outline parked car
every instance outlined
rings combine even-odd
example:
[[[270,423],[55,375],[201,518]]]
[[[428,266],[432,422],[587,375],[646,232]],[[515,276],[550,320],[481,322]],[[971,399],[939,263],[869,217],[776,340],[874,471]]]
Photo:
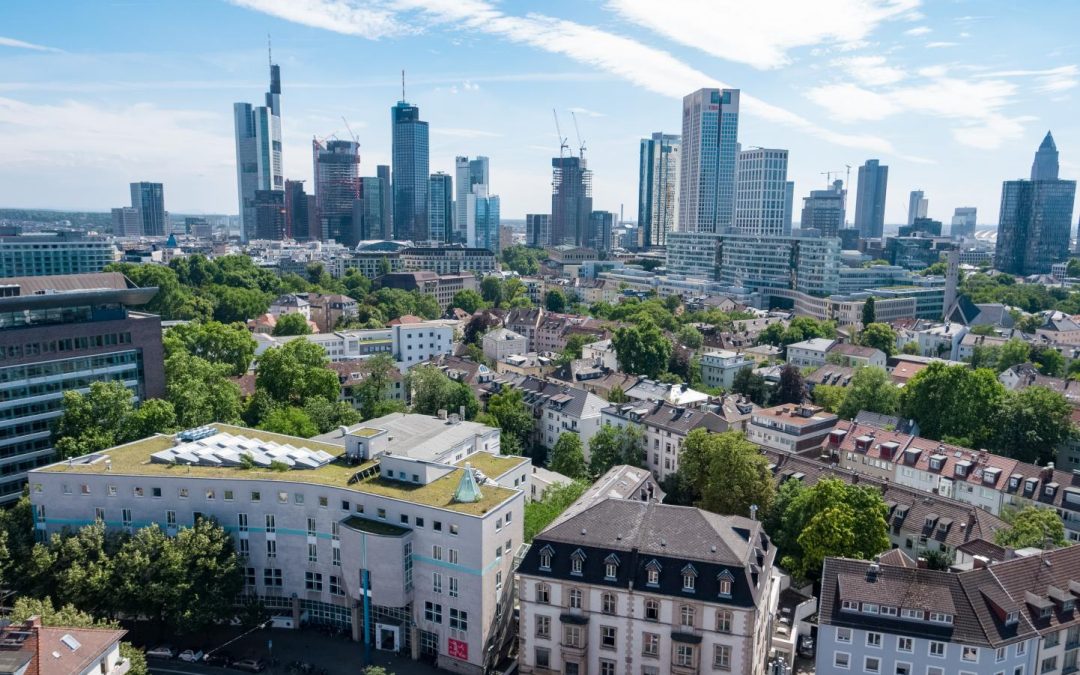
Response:
[[[232,663],[231,667],[238,670],[251,673],[260,673],[266,668],[266,664],[262,659],[254,658],[245,658]]]
[[[146,656],[151,658],[166,659],[172,659],[175,655],[175,650],[170,646],[164,645],[160,645],[147,651]]]
[[[814,656],[815,650],[814,640],[812,636],[808,635],[804,635],[800,637],[798,648],[798,654],[803,657],[810,658]]]
[[[230,652],[223,650],[216,650],[204,655],[203,660],[205,664],[226,667],[232,664],[234,659],[232,654]]]
[[[203,660],[203,651],[188,649],[181,652],[178,658],[182,661],[189,663],[194,663]]]

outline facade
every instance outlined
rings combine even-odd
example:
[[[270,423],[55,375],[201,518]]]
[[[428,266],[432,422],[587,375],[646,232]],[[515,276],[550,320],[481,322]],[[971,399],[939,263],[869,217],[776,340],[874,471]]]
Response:
[[[451,241],[453,236],[454,218],[453,180],[451,176],[443,172],[437,172],[429,177],[428,239],[440,243],[447,243]]]
[[[110,529],[163,526],[170,534],[202,517],[214,518],[232,534],[245,566],[245,593],[276,613],[306,614],[310,622],[351,628],[353,638],[383,649],[433,657],[441,668],[459,673],[480,675],[494,660],[510,622],[514,554],[522,542],[523,507],[530,474],[528,459],[499,456],[499,430],[471,422],[398,413],[311,440],[219,424],[170,436],[156,436],[34,472],[31,491],[39,536],[47,536],[66,527],[101,521]],[[286,464],[286,471],[268,469],[271,460]],[[246,455],[254,467],[242,468],[240,455]],[[171,469],[186,463],[183,473]]]
[[[763,447],[790,453],[804,453],[822,447],[828,439],[829,433],[838,422],[838,417],[817,407],[808,405],[784,405],[755,411],[751,418],[746,434],[749,440]]]
[[[838,239],[812,236],[806,237],[759,236],[738,234],[720,236],[717,249],[718,280],[722,286],[742,288],[754,291],[765,289],[789,289],[816,296],[826,296],[837,292],[839,287],[840,243]]]
[[[137,211],[140,224],[140,235],[150,237],[165,236],[167,228],[166,215],[163,194],[163,187],[162,183],[142,182],[130,183],[130,188],[132,208]]]
[[[255,239],[281,241],[287,237],[287,223],[284,190],[256,190],[254,199],[255,217]]]
[[[917,219],[926,219],[928,211],[928,200],[925,196],[923,190],[915,190],[910,192],[909,199],[907,222],[909,226],[913,225]]]
[[[0,502],[17,500],[25,483],[27,471],[53,462],[52,425],[61,414],[64,391],[86,392],[94,381],[119,381],[131,390],[135,402],[164,396],[165,389],[160,320],[157,316],[132,312],[128,308],[144,305],[158,292],[156,288],[135,288],[119,273],[5,278],[0,296],[0,380],[2,388],[3,413],[0,428]]]
[[[738,516],[720,516],[693,508],[664,505],[631,497],[602,499],[554,523],[537,536],[516,574],[520,607],[518,665],[521,673],[543,675],[547,673],[677,675],[722,671],[752,675],[764,675],[780,577],[772,571],[776,550],[757,521]]]
[[[500,251],[500,200],[498,196],[488,194],[486,186],[474,186],[472,191],[467,197],[467,212],[471,229],[467,231],[468,245],[476,248],[483,249],[496,253]]]
[[[528,353],[527,346],[527,341],[525,337],[504,328],[498,328],[485,334],[482,339],[482,348],[485,357],[497,363],[508,357],[522,355]]]
[[[392,177],[394,238],[399,240],[428,241],[429,175],[429,131],[427,122],[420,120],[419,107],[401,100],[392,109]]]
[[[416,272],[393,272],[380,277],[380,284],[386,288],[395,288],[408,291],[417,291],[425,295],[429,295],[435,298],[441,309],[445,311],[451,304],[455,294],[463,290],[479,291],[479,284],[476,277],[471,273],[439,275],[433,272],[423,271]]]
[[[841,180],[836,180],[831,188],[824,190],[811,190],[809,197],[804,198],[804,204],[801,217],[800,228],[804,230],[811,229],[817,230],[822,237],[838,237],[845,224],[846,210],[846,191]]]
[[[709,232],[681,231],[669,233],[667,238],[666,265],[669,273],[710,280],[716,280],[719,274],[719,262],[718,253],[722,236]]]
[[[834,339],[822,338],[812,338],[801,342],[791,344],[787,346],[786,359],[788,363],[800,368],[814,368],[822,366],[826,363],[828,353],[836,343]]]
[[[951,222],[950,235],[954,238],[970,238],[974,237],[977,220],[977,207],[956,207]]]
[[[738,152],[737,158],[734,227],[737,232],[746,234],[787,236],[791,234],[787,208],[788,184],[787,177],[788,151],[783,149],[755,148]]]
[[[533,376],[517,376],[506,374],[507,385],[522,390],[525,404],[536,419],[533,438],[534,445],[548,449],[553,449],[561,434],[568,432],[577,434],[587,455],[589,441],[600,428],[602,409],[607,406],[605,400],[583,389],[546,381]]]
[[[700,358],[701,378],[702,384],[708,387],[715,388],[731,389],[735,377],[743,368],[755,366],[755,361],[738,353],[725,350],[704,353]]]
[[[841,361],[843,365],[857,368],[870,366],[885,369],[887,364],[887,356],[883,350],[850,343],[836,343],[828,350],[827,355]]]
[[[34,234],[23,234],[17,227],[2,227],[0,231],[0,278],[81,274],[101,272],[107,264],[114,262],[116,250],[115,246],[103,237],[99,237],[67,232]]]
[[[299,241],[304,241],[321,238],[321,227],[318,220],[318,213],[315,195],[310,195],[306,193],[303,181],[295,180],[286,180],[284,192],[285,224],[287,237]]]
[[[739,89],[701,89],[684,97],[683,104],[681,161],[678,222],[680,231],[696,233],[720,233],[733,225],[734,212],[736,168],[738,149]]]
[[[249,103],[234,103],[234,122],[238,196],[241,238],[244,242],[254,237],[255,221],[255,190],[285,190],[282,157],[282,140],[280,103],[281,87],[279,66],[272,64],[270,68],[270,87],[265,96],[265,106],[253,106]]]
[[[552,205],[550,219],[550,239],[546,245],[555,246],[566,244],[585,247],[589,226],[589,217],[592,211],[592,173],[588,169],[584,158],[570,155],[552,159],[553,178],[552,183]]]
[[[490,249],[458,246],[445,246],[441,247],[415,247],[403,249],[400,254],[403,271],[430,271],[440,274],[458,274],[468,272],[484,275],[495,271],[497,266],[495,254]]]
[[[639,204],[638,221],[639,247],[643,249],[666,246],[667,234],[679,230],[678,209],[681,136],[657,132],[647,139],[641,139],[639,165]]]
[[[468,196],[473,194],[476,187],[481,187],[485,192],[490,184],[489,169],[489,158],[482,156],[478,156],[474,159],[470,159],[466,156],[456,156],[455,161],[455,203],[454,230],[452,242],[470,245],[475,236],[470,238],[468,234],[470,230],[470,214],[468,206]],[[475,231],[476,227],[474,222],[471,230]]]
[[[872,159],[859,167],[854,226],[858,230],[862,239],[882,238],[884,229],[884,215],[888,177],[888,167],[880,164],[878,160]]]
[[[386,219],[391,203],[390,185],[388,181],[380,176],[360,177],[360,190],[361,196],[358,208],[354,208],[353,217],[359,219],[359,235],[362,240],[385,239],[392,237],[392,232]]]
[[[395,233],[393,217],[394,217],[394,206],[392,186],[392,173],[390,165],[377,165],[376,170],[376,177],[379,181],[379,186],[381,197],[381,201],[382,215],[380,221],[382,232],[380,239],[392,239]]]
[[[362,239],[359,230],[360,223],[354,222],[354,208],[361,195],[359,143],[349,140],[333,140],[319,141],[315,138],[312,142],[315,187],[321,239],[334,241],[352,248]]]
[[[599,252],[611,252],[614,247],[613,234],[615,223],[615,215],[608,211],[591,211],[589,218],[589,234],[584,245],[594,248]]]
[[[111,209],[112,221],[112,232],[114,236],[121,237],[137,237],[141,235],[141,223],[138,210],[133,207],[120,207]]]
[[[528,246],[538,248],[549,246],[551,241],[551,223],[549,214],[526,214],[526,241]]]

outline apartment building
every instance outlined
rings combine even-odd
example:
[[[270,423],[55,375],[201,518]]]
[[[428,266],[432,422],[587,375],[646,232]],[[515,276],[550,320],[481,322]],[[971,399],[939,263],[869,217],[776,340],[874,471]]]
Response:
[[[786,362],[800,368],[816,368],[825,364],[828,352],[836,344],[836,340],[825,338],[814,338],[787,345]]]
[[[511,356],[527,354],[527,339],[523,336],[505,328],[499,328],[486,333],[482,339],[482,348],[485,357],[497,363]]]
[[[511,310],[505,320],[504,325],[507,329],[525,337],[527,341],[527,351],[538,351],[536,336],[540,325],[546,313],[542,308],[520,308]]]
[[[812,452],[821,447],[826,443],[830,431],[837,423],[839,418],[835,414],[826,412],[822,408],[809,405],[782,405],[755,411],[745,432],[749,440],[764,447],[795,453]]]
[[[445,274],[439,274],[429,271],[416,271],[412,272],[394,272],[383,275],[380,279],[381,287],[399,289],[407,291],[415,291],[434,298],[441,309],[445,310],[451,305],[454,295],[463,290],[479,291],[479,284],[476,276],[471,273]]]
[[[362,329],[338,331],[333,333],[275,337],[261,334],[254,335],[257,341],[256,357],[269,349],[282,345],[293,339],[303,339],[322,346],[332,362],[364,358],[380,353],[390,353],[398,366],[403,371],[432,359],[452,352],[455,329],[459,323],[455,320],[434,320],[407,324],[400,324],[380,329]]]
[[[418,247],[406,248],[399,253],[403,270],[408,271],[430,271],[440,275],[469,273],[482,276],[497,270],[498,266],[494,252],[485,248],[472,248],[457,246],[448,247]]]
[[[718,350],[703,354],[700,358],[701,381],[706,386],[712,388],[722,388],[726,390],[730,390],[736,375],[743,369],[747,367],[755,367],[755,361],[739,353],[725,350]]]
[[[529,490],[530,463],[526,458],[500,456],[499,430],[456,418],[394,414],[311,440],[221,424],[150,438],[33,471],[30,494],[39,538],[99,520],[115,530],[156,526],[172,534],[202,518],[214,518],[232,534],[244,566],[245,592],[275,613],[350,628],[353,638],[375,648],[432,658],[440,668],[467,675],[484,673],[509,634],[512,600],[513,558],[522,543],[523,506]]]
[[[563,432],[578,433],[587,459],[589,439],[600,429],[601,411],[608,404],[605,400],[583,389],[547,381],[531,376],[519,376],[506,373],[503,377],[508,381],[503,385],[522,390],[525,403],[536,420],[533,439],[533,443],[551,450]]]

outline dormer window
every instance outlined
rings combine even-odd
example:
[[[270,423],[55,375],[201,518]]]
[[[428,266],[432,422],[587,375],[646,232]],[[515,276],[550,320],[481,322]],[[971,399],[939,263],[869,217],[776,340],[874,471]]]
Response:
[[[571,575],[580,576],[583,574],[583,563],[586,557],[584,553],[581,549],[577,549],[571,555]]]
[[[1009,485],[1009,489],[1014,490],[1019,487],[1020,478],[1015,476],[1010,478]]]
[[[875,603],[862,603],[862,612],[869,614],[879,614],[879,606]]]
[[[854,601],[846,600],[842,600],[842,611],[859,611],[859,603]]]
[[[1051,617],[1052,613],[1052,606],[1046,606],[1041,609],[1040,614],[1040,618],[1046,619]]]
[[[1076,603],[1072,599],[1063,601],[1062,606],[1062,612],[1072,612]]]
[[[952,615],[944,613],[934,612],[930,612],[929,619],[931,622],[945,624],[952,624],[953,620]]]
[[[544,571],[550,571],[551,569],[552,556],[554,551],[550,546],[545,545],[541,550],[539,556],[539,568]]]
[[[682,569],[683,591],[690,592],[694,592],[696,583],[697,571],[693,566],[688,564],[687,566]]]
[[[661,565],[656,560],[652,560],[646,565],[647,577],[647,585],[654,587],[659,586],[659,576],[661,569]]]
[[[612,553],[605,560],[605,580],[616,580],[618,567],[620,562],[618,556]]]
[[[723,570],[718,576],[718,595],[722,597],[729,598],[731,597],[734,578],[732,574],[727,570]]]
[[[905,619],[916,620],[921,620],[924,618],[924,614],[923,610],[915,609],[911,609],[905,608],[901,610],[901,617]]]
[[[1015,611],[1007,613],[1005,621],[1005,625],[1012,625],[1018,623],[1019,614]]]

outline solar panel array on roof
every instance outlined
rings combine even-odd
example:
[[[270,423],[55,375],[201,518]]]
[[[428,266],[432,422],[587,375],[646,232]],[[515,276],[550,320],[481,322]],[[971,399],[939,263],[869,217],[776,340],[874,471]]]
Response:
[[[276,461],[293,469],[315,469],[327,464],[335,458],[327,452],[224,433],[216,433],[210,436],[181,443],[171,448],[151,454],[151,461],[157,463],[209,466],[241,467],[249,462],[252,466],[266,468]]]

